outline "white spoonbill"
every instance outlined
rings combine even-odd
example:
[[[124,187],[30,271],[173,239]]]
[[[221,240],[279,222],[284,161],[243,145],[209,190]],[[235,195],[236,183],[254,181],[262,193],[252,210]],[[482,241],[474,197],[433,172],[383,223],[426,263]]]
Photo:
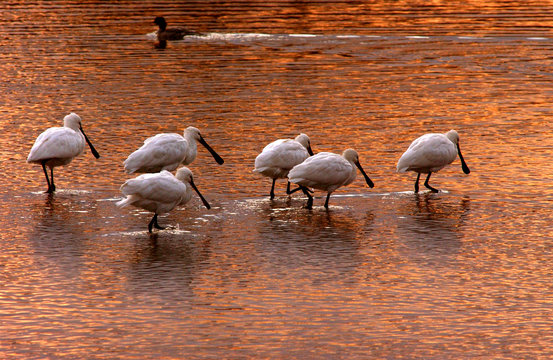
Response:
[[[74,113],[70,113],[64,117],[64,127],[53,127],[48,129],[40,134],[32,147],[27,159],[27,163],[36,163],[41,165],[45,174],[48,186],[47,194],[54,192],[56,188],[54,183],[53,168],[69,164],[72,160],[84,151],[85,141],[89,146],[92,153],[98,159],[100,156],[83,131],[80,117]],[[50,178],[48,174],[46,167],[50,168]]]
[[[124,162],[124,166],[127,173],[155,173],[164,170],[173,171],[181,164],[188,165],[196,158],[197,152],[197,146],[196,141],[200,142],[211,154],[218,164],[223,164],[224,160],[211,148],[203,138],[197,128],[193,127],[189,127],[184,130],[184,136],[174,133],[168,133],[158,134],[145,140],[143,145],[137,150],[128,156]]]
[[[302,133],[294,139],[280,139],[268,144],[256,158],[254,171],[272,179],[272,185],[270,193],[270,200],[274,199],[274,190],[276,179],[281,178],[286,178],[290,170],[295,166],[301,163],[306,159],[313,154],[310,144],[310,140],[308,136]],[[286,193],[290,194],[300,189],[290,190],[290,183],[288,180]]]
[[[413,141],[399,160],[397,166],[397,172],[413,171],[418,173],[415,185],[415,193],[419,192],[419,179],[421,173],[428,174],[424,183],[425,186],[433,192],[438,192],[438,190],[429,185],[429,179],[432,173],[440,170],[455,160],[458,154],[462,165],[462,169],[465,174],[469,174],[470,170],[466,164],[459,148],[459,135],[455,130],[451,130],[444,134],[436,133],[431,133],[423,135]]]
[[[178,169],[175,176],[168,171],[164,170],[159,173],[149,174],[144,174],[128,180],[121,187],[121,192],[128,197],[116,203],[116,205],[121,208],[130,205],[152,212],[154,216],[148,225],[148,229],[151,234],[153,226],[158,229],[165,229],[158,224],[157,219],[158,215],[170,212],[177,206],[183,205],[190,201],[192,194],[192,189],[194,189],[208,210],[210,206],[194,184],[192,172],[186,166]]]
[[[352,149],[346,149],[342,155],[326,152],[322,152],[306,159],[305,161],[291,169],[288,175],[289,182],[298,184],[308,198],[308,202],[305,208],[312,209],[313,199],[306,187],[310,187],[321,190],[326,191],[327,195],[324,207],[328,209],[328,204],[331,193],[340,187],[345,186],[353,182],[356,177],[356,167],[360,170],[363,175],[368,186],[373,189],[374,184],[364,171],[359,161],[358,153]]]

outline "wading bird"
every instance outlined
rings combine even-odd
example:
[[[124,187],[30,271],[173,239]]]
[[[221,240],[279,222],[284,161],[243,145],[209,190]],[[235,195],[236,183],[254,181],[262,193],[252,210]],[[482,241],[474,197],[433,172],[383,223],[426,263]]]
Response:
[[[165,229],[158,224],[157,219],[158,215],[170,212],[176,207],[187,203],[191,199],[192,193],[192,189],[194,189],[208,210],[210,206],[194,184],[192,172],[186,166],[178,169],[175,176],[168,171],[164,170],[159,173],[151,174],[144,174],[128,180],[121,187],[121,192],[127,197],[115,204],[121,208],[130,205],[152,212],[154,215],[148,225],[148,230],[151,234],[153,226],[157,229]]]
[[[203,138],[197,128],[193,127],[188,127],[184,132],[184,136],[174,133],[168,133],[158,134],[145,140],[143,145],[129,156],[124,162],[124,166],[127,173],[155,173],[164,170],[173,171],[181,164],[186,165],[190,164],[196,157],[197,153],[197,146],[196,141],[200,142],[211,154],[218,164],[223,164],[224,160],[211,148]]]
[[[342,155],[326,152],[322,152],[308,158],[303,162],[290,170],[288,177],[290,182],[300,185],[303,192],[308,198],[306,208],[311,210],[313,203],[313,197],[309,194],[308,187],[326,191],[327,195],[324,207],[328,209],[330,194],[340,187],[345,186],[353,182],[356,177],[356,166],[363,175],[367,184],[370,188],[374,187],[374,184],[364,171],[359,161],[358,153],[352,149],[346,149]]]
[[[286,178],[290,170],[295,166],[301,163],[306,159],[313,154],[310,144],[310,140],[308,136],[302,133],[294,139],[280,139],[268,144],[256,158],[254,171],[272,179],[272,185],[270,193],[270,200],[274,199],[274,190],[276,179],[281,178]],[[300,189],[290,190],[290,183],[288,180],[286,193],[290,194]]]
[[[421,173],[428,174],[424,183],[425,186],[433,192],[439,191],[428,184],[429,180],[432,173],[440,170],[455,160],[458,154],[462,165],[462,169],[465,174],[469,174],[470,170],[466,164],[459,148],[459,135],[455,130],[451,130],[444,134],[432,133],[423,135],[413,141],[399,160],[397,166],[397,172],[401,172],[412,171],[418,173],[415,185],[415,193],[419,192],[419,181]]]
[[[81,119],[76,113],[71,113],[64,117],[64,127],[53,127],[48,129],[39,135],[31,149],[27,159],[27,163],[35,163],[41,165],[47,181],[48,187],[47,193],[53,193],[55,189],[53,170],[55,167],[67,165],[76,157],[84,151],[85,141],[87,142],[94,157],[99,158],[100,156],[87,137],[82,128]],[[50,168],[50,178],[49,176],[46,167]]]

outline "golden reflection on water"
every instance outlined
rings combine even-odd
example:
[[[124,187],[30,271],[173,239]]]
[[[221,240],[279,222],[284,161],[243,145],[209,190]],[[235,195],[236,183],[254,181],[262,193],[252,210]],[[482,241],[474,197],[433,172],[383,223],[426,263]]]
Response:
[[[418,2],[250,4],[192,2],[184,5],[125,2],[116,5],[68,2],[15,5],[2,9],[7,23],[0,39],[0,70],[4,75],[0,146],[5,178],[0,192],[3,239],[0,245],[0,306],[7,311],[0,316],[6,336],[0,339],[0,352],[16,357],[205,357],[284,358],[307,357],[475,357],[550,357],[551,220],[550,114],[550,62],[549,5],[537,2]],[[192,167],[196,182],[213,207],[208,212],[195,201],[163,218],[173,228],[150,236],[144,231],[150,214],[116,209],[120,186],[127,178],[121,162],[148,137],[161,132],[180,132],[193,124],[226,161],[218,167],[202,147]],[[267,200],[269,181],[252,173],[254,158],[268,142],[306,132],[316,152],[355,148],[376,188],[369,190],[360,178],[334,195],[328,213],[321,206],[321,192],[312,211],[305,210],[303,195],[284,196],[284,180],[278,184],[276,201]],[[36,136],[50,126],[61,126],[63,116],[72,110],[83,116],[83,126],[103,157],[96,161],[87,151],[68,166],[56,170],[57,194],[47,196],[41,168],[24,162]],[[395,174],[396,161],[413,139],[427,132],[443,132],[456,128],[471,175],[463,175],[458,160],[432,177],[441,194],[411,193],[416,174]],[[172,43],[162,52],[145,35],[155,30],[150,20],[164,12],[174,24],[216,34]]]

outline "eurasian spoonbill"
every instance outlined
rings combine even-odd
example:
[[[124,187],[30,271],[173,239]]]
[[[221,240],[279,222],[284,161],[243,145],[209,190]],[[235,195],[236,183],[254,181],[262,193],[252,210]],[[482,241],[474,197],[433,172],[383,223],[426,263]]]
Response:
[[[460,150],[459,143],[459,135],[455,130],[451,130],[444,134],[438,133],[431,133],[423,135],[413,141],[399,160],[397,166],[397,172],[413,171],[418,173],[415,185],[415,193],[419,192],[419,181],[421,173],[428,174],[424,183],[425,186],[433,192],[438,192],[438,190],[429,185],[429,179],[432,173],[440,170],[455,160],[458,154],[462,165],[462,169],[465,174],[469,174],[470,170],[466,164]]]
[[[224,160],[211,148],[203,138],[197,128],[193,127],[189,127],[184,130],[184,136],[174,133],[168,133],[158,134],[145,140],[143,145],[129,156],[124,162],[124,166],[127,173],[155,173],[164,170],[173,171],[181,164],[186,165],[190,164],[196,158],[197,152],[197,146],[196,141],[199,141],[211,154],[218,164],[223,164]]]
[[[272,179],[272,185],[270,193],[270,200],[274,199],[274,190],[276,179],[281,178],[286,178],[290,170],[295,166],[301,163],[306,159],[313,154],[310,144],[310,140],[308,136],[302,133],[294,139],[280,139],[268,144],[256,158],[254,171]],[[290,190],[290,183],[288,180],[287,185],[287,194],[290,194],[300,189]]]
[[[302,190],[308,198],[306,208],[311,209],[313,202],[313,197],[309,194],[308,187],[326,191],[327,195],[324,207],[328,209],[328,204],[331,193],[340,187],[345,186],[353,182],[356,177],[356,167],[360,170],[363,175],[368,186],[373,189],[374,184],[364,171],[359,161],[358,153],[352,149],[346,149],[342,155],[326,152],[322,152],[306,159],[305,161],[291,169],[288,175],[289,181],[300,185]]]
[[[170,212],[177,206],[183,205],[190,201],[192,194],[191,188],[195,190],[198,195],[208,210],[210,206],[194,184],[192,172],[186,166],[178,169],[175,176],[168,171],[164,170],[158,173],[140,175],[135,178],[127,180],[121,187],[121,192],[127,197],[115,204],[121,208],[130,205],[152,212],[154,216],[148,225],[148,229],[151,234],[153,226],[158,229],[165,229],[158,224],[157,219],[158,215]]]
[[[95,158],[99,158],[100,156],[87,137],[82,128],[81,119],[76,113],[70,113],[64,117],[64,127],[53,127],[46,130],[39,135],[31,149],[27,159],[27,163],[36,163],[41,165],[47,181],[48,187],[47,193],[53,193],[56,188],[54,183],[53,168],[69,164],[72,160],[84,151],[85,141],[89,146],[92,153]],[[50,178],[48,174],[46,167],[50,168]]]

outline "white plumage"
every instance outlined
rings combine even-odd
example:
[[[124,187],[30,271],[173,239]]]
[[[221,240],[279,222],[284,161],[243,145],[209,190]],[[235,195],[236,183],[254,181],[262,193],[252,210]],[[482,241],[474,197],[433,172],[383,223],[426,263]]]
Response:
[[[193,179],[192,173],[187,167],[182,167],[177,172],[175,176],[168,171],[164,170],[159,173],[149,174],[144,174],[128,180],[121,187],[121,192],[128,197],[116,203],[116,205],[121,208],[130,205],[152,212],[154,215],[148,226],[149,232],[152,232],[152,226],[159,229],[163,229],[157,222],[157,215],[169,212],[178,206],[186,204],[191,198],[193,189],[195,190],[206,207],[209,209],[210,205],[203,197],[195,185]]]
[[[302,163],[296,166],[289,172],[288,177],[289,181],[300,185],[308,198],[307,208],[312,208],[313,199],[307,190],[308,187],[326,191],[327,195],[324,207],[328,208],[330,194],[340,187],[345,186],[353,182],[356,177],[356,167],[360,170],[363,175],[368,186],[372,188],[374,185],[363,169],[359,161],[358,153],[352,149],[346,149],[342,155],[326,152],[319,153],[313,156],[308,158]]]
[[[64,117],[64,127],[53,127],[48,129],[39,135],[35,141],[27,158],[27,162],[41,164],[48,184],[48,193],[55,191],[53,172],[53,167],[63,166],[68,164],[76,157],[84,151],[85,141],[89,146],[92,153],[98,159],[100,156],[84,133],[81,123],[81,119],[76,113],[71,113]],[[50,168],[51,175],[49,178],[46,167]]]
[[[435,133],[431,133],[423,135],[413,141],[399,160],[397,166],[397,172],[413,171],[418,173],[415,185],[415,192],[419,192],[419,181],[421,173],[428,174],[424,184],[429,189],[433,192],[439,192],[428,184],[429,179],[432,173],[440,170],[455,160],[458,154],[461,161],[463,172],[468,175],[471,172],[466,164],[460,150],[459,143],[459,135],[455,130],[451,130],[445,134]]]
[[[295,166],[301,163],[306,159],[313,154],[310,144],[310,140],[308,136],[302,133],[294,139],[280,139],[268,144],[256,158],[254,171],[272,179],[272,185],[269,198],[274,199],[274,188],[276,179],[282,178],[286,178],[290,170]],[[290,190],[290,184],[288,181],[287,188],[287,194],[295,192]]]
[[[187,165],[195,160],[197,153],[197,146],[196,141],[200,142],[212,155],[218,164],[223,164],[224,160],[211,148],[203,138],[197,128],[193,127],[189,127],[184,130],[183,136],[175,133],[168,133],[158,134],[145,140],[143,145],[137,150],[128,156],[124,162],[124,166],[127,173],[152,173],[159,172],[163,170],[174,171],[181,163]]]

